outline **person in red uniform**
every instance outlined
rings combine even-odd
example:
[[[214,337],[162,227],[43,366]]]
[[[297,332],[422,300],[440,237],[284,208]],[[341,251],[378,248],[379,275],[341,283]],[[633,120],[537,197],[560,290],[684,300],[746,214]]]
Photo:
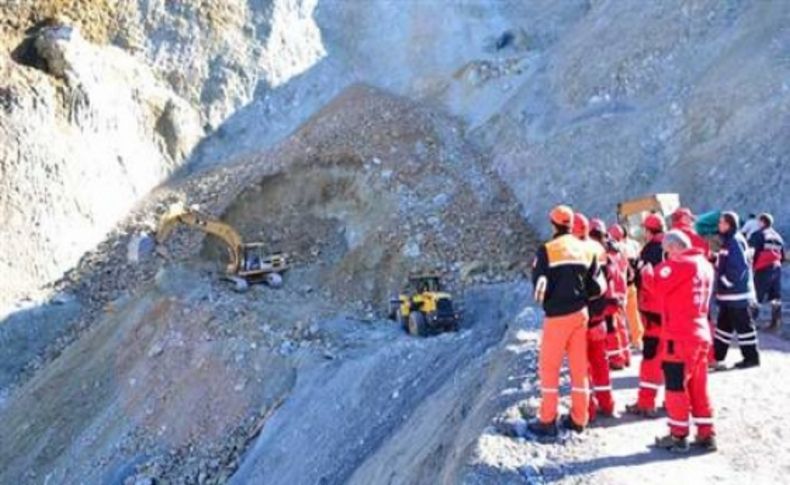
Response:
[[[622,305],[619,309],[613,316],[613,321],[617,335],[617,342],[619,346],[615,351],[620,352],[612,356],[616,366],[621,362],[623,366],[629,367],[631,360],[631,352],[629,344],[630,340],[629,336],[627,310],[628,302],[628,291],[633,279],[633,269],[629,261],[627,249],[624,242],[626,235],[622,227],[618,224],[609,225],[607,232],[611,246],[617,251],[617,258],[619,277],[618,283],[625,286],[618,287],[619,292],[618,297],[622,295]],[[634,329],[634,331],[642,331],[640,330]]]
[[[688,237],[693,248],[701,250],[708,261],[713,261],[710,245],[707,240],[699,235],[694,228],[695,216],[691,210],[682,206],[674,212],[671,216],[672,229],[681,231]]]
[[[590,223],[590,238],[603,246],[606,250],[607,257],[605,274],[607,279],[605,318],[607,337],[607,359],[611,370],[622,370],[626,364],[626,360],[621,348],[628,346],[627,341],[621,343],[621,337],[618,331],[618,319],[622,317],[624,310],[627,288],[627,280],[626,270],[627,262],[614,243],[608,237],[606,225],[601,219],[592,219]]]
[[[637,265],[637,274],[636,283],[638,290],[638,303],[644,328],[644,334],[642,338],[643,356],[640,366],[638,395],[637,402],[626,406],[626,413],[649,417],[655,417],[657,413],[656,408],[656,397],[664,382],[659,353],[661,332],[661,307],[658,299],[651,288],[644,286],[641,272],[650,272],[664,260],[664,253],[662,245],[665,229],[664,219],[658,214],[650,214],[645,219],[643,224],[647,242],[641,251]]]
[[[594,421],[599,414],[610,418],[615,415],[615,402],[613,398],[609,367],[606,355],[606,329],[604,323],[604,314],[606,307],[606,301],[602,294],[597,294],[590,297],[588,301],[589,320],[587,334],[587,347],[589,371],[589,378],[592,392],[589,402],[589,421]],[[598,265],[598,273],[596,277],[600,289],[605,288],[605,275],[604,270],[607,256],[604,247],[588,237],[590,225],[588,219],[583,214],[576,212],[574,216],[572,234],[587,245],[590,251],[596,258]]]
[[[656,296],[660,301],[662,321],[662,365],[666,387],[666,402],[669,430],[669,434],[656,439],[655,446],[672,452],[684,453],[689,451],[690,417],[696,425],[698,432],[692,445],[707,451],[716,451],[716,444],[712,408],[707,389],[707,362],[711,339],[707,318],[714,281],[714,270],[701,250],[693,247],[688,237],[682,231],[672,230],[665,235],[662,246],[667,256],[666,260],[655,267],[653,271],[643,271],[643,282]]]
[[[690,209],[681,207],[671,215],[672,229],[677,229],[684,233],[690,240],[692,247],[696,248],[703,252],[704,256],[712,265],[716,263],[716,257],[712,252],[708,241],[697,233],[694,224],[696,217]],[[714,347],[712,345],[708,359],[709,365],[712,369],[718,368]],[[708,315],[709,326],[712,336],[716,327],[711,315]]]

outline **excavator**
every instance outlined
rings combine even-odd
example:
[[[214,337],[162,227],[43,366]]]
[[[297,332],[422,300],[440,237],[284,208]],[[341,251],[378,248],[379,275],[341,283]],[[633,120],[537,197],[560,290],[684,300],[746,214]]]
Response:
[[[288,267],[286,256],[280,253],[266,255],[263,250],[263,242],[244,243],[241,236],[233,227],[207,214],[201,212],[197,206],[186,207],[183,203],[172,204],[160,220],[156,235],[157,244],[163,244],[177,226],[182,225],[200,230],[219,239],[225,244],[228,255],[228,261],[225,271],[224,279],[234,283],[236,291],[243,292],[247,290],[250,284],[265,283],[274,288],[282,286],[282,274]]]

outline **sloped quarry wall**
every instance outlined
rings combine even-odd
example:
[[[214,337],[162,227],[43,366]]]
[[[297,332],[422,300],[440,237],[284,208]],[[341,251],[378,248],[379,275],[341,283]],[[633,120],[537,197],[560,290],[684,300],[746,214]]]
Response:
[[[655,191],[676,191],[698,211],[730,206],[744,211],[773,210],[783,230],[788,196],[782,189],[787,177],[788,77],[787,49],[790,6],[781,0],[759,2],[674,0],[648,3],[571,0],[428,2],[325,2],[305,0],[202,2],[48,0],[41,2],[11,2],[0,5],[0,37],[10,56],[2,58],[7,87],[2,91],[4,130],[4,190],[2,241],[9,248],[21,239],[32,241],[31,249],[14,248],[1,262],[18,283],[0,291],[18,296],[58,275],[110,229],[124,211],[188,157],[191,168],[206,168],[268,147],[284,137],[350,84],[362,81],[447,110],[466,121],[469,138],[494,155],[492,164],[521,200],[524,215],[539,226],[547,208],[561,200],[610,217],[618,200]],[[29,28],[61,15],[89,41],[73,59],[86,59],[66,71],[76,81],[61,87],[40,71],[11,60]],[[151,79],[156,88],[139,92],[118,87],[120,79]],[[51,193],[26,187],[27,180],[51,180]],[[73,179],[85,171],[86,188],[74,199]],[[62,198],[58,186],[70,187]]]
[[[201,139],[252,98],[257,83],[277,84],[302,71],[322,55],[319,34],[310,16],[313,1],[251,2],[243,1],[207,2],[46,0],[3,2],[0,8],[0,73],[0,221],[0,266],[5,276],[0,284],[0,308],[22,298],[38,299],[36,290],[75,265],[80,256],[103,240],[107,233],[153,188],[165,180],[186,162]]]
[[[0,118],[0,172],[0,217],[3,222],[0,232],[0,263],[4,276],[0,285],[0,304],[22,296],[73,266],[84,252],[99,243],[116,221],[125,216],[137,201],[181,163],[202,134],[198,114],[151,74],[147,67],[115,48],[100,48],[84,41],[78,29],[65,25],[44,28],[35,39],[33,48],[43,63],[44,71],[25,67],[4,56],[0,58],[0,70],[3,74],[3,112]]]

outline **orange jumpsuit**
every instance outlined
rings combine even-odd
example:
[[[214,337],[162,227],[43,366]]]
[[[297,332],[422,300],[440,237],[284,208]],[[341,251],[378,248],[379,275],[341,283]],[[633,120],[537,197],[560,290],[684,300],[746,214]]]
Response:
[[[536,301],[541,302],[546,315],[544,323],[540,350],[539,365],[542,399],[539,415],[540,422],[546,424],[554,423],[557,417],[559,394],[559,377],[563,358],[567,353],[571,379],[571,418],[577,426],[586,426],[588,422],[588,395],[587,324],[589,320],[587,306],[588,296],[596,285],[597,263],[586,245],[570,234],[563,233],[541,246],[538,251],[533,266],[533,281]]]

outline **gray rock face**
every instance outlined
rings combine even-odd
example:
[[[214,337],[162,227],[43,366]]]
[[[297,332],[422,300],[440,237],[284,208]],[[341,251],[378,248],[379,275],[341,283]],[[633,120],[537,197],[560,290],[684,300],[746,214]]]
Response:
[[[655,191],[676,191],[697,211],[726,207],[746,211],[776,211],[781,230],[789,229],[784,216],[790,194],[786,192],[789,88],[786,57],[790,8],[786,1],[745,2],[706,0],[692,4],[679,0],[652,3],[567,1],[427,2],[321,2],[314,0],[199,2],[195,0],[168,7],[167,2],[127,2],[108,13],[91,3],[61,9],[75,20],[60,19],[34,42],[49,74],[1,58],[6,87],[0,92],[3,175],[0,240],[5,250],[0,265],[12,272],[15,285],[0,287],[0,297],[10,301],[53,279],[102,238],[136,201],[188,159],[192,168],[206,168],[271,146],[296,128],[349,84],[363,82],[441,107],[467,122],[467,136],[493,154],[493,165],[519,196],[524,215],[541,227],[548,207],[563,200],[593,214],[612,218],[617,200]],[[2,6],[0,10],[20,34],[0,37],[13,48],[21,39],[25,6]],[[32,243],[13,248],[21,237]]]

